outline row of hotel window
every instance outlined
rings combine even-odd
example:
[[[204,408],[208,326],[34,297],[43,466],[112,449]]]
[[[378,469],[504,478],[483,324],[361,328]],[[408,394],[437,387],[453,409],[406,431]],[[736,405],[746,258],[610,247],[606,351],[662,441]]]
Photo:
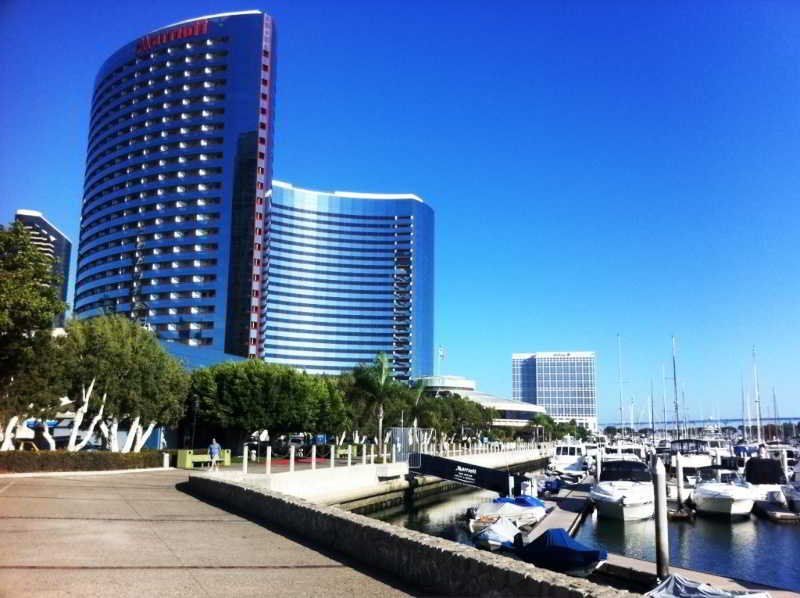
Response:
[[[154,152],[167,153],[180,151],[184,155],[182,150],[200,147],[206,147],[214,145],[222,145],[223,137],[194,139],[183,139],[179,141],[167,142],[168,133],[161,132],[157,141],[128,153],[117,155],[113,158],[89,170],[92,164],[98,160],[92,158],[87,165],[87,182],[91,180],[106,169],[120,163],[131,163],[136,164],[135,160],[139,157],[145,157]],[[129,149],[129,144],[119,144],[120,149],[124,148]],[[103,154],[112,154],[117,150],[111,150]]]
[[[129,189],[135,186],[167,181],[180,180],[188,177],[193,178],[201,178],[220,174],[223,172],[222,167],[212,167],[208,166],[203,168],[186,169],[163,171],[156,173],[137,173],[123,182],[119,182],[103,190],[96,193],[87,199],[88,202],[93,202],[101,198],[115,193],[123,189]]]
[[[197,237],[203,237],[211,235],[215,235],[219,232],[217,228],[209,229],[197,229],[177,230],[130,236],[119,239],[114,241],[101,244],[81,252],[78,257],[78,261],[83,265],[87,256],[119,246],[131,245],[151,240],[157,241],[161,240]]]
[[[212,122],[199,125],[191,125],[183,126],[178,128],[153,130],[153,132],[130,138],[107,149],[114,151],[152,140],[155,138],[155,134],[163,138],[171,136],[182,135],[187,135],[195,133],[222,130],[224,127],[222,122]],[[98,155],[97,150],[117,138],[129,135],[134,131],[146,128],[131,125],[130,127],[124,127],[106,136],[98,141],[94,147],[90,146],[87,153],[91,157],[89,162],[92,163],[99,157],[104,155],[101,151]]]
[[[165,187],[156,187],[134,193],[117,196],[91,209],[84,212],[84,220],[99,211],[115,205],[127,203],[131,202],[135,205],[139,203],[138,200],[147,197],[162,197],[164,201],[168,201],[172,196],[195,192],[203,192],[221,189],[222,185],[220,182],[214,182],[210,181],[202,183],[189,183]]]
[[[156,168],[162,168],[173,164],[192,165],[216,160],[220,160],[224,157],[222,152],[203,152],[190,153],[183,152],[179,155],[171,156],[162,156],[157,159],[150,159],[145,156],[137,158],[136,154],[131,154],[129,158],[119,157],[116,161],[111,161],[106,165],[111,166],[124,162],[125,166],[112,170],[103,172],[99,169],[94,170],[94,174],[87,176],[88,185],[85,190],[87,192],[91,191],[98,186],[137,171],[145,171]],[[97,180],[90,180],[94,175],[102,172],[102,177]]]
[[[118,89],[133,80],[132,75],[135,72],[142,76],[150,72],[151,61],[161,57],[171,56],[176,59],[187,54],[198,56],[204,55],[208,49],[216,44],[225,42],[228,38],[221,38],[215,39],[209,38],[200,43],[172,45],[167,46],[162,50],[150,53],[149,57],[141,56],[131,60],[105,75],[101,81],[95,86],[92,105],[92,115],[116,96],[107,97],[108,92]],[[132,68],[141,64],[147,65],[131,72]],[[223,50],[214,50],[224,56],[227,52]],[[116,95],[124,95],[124,90]]]

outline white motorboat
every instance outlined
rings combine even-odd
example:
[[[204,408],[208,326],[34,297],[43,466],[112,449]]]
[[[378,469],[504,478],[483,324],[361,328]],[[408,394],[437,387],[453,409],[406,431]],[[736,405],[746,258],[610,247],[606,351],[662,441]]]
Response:
[[[469,528],[472,533],[472,539],[475,546],[493,551],[497,551],[503,548],[513,549],[515,536],[520,532],[519,528],[507,518],[499,515],[484,515],[469,521]]]
[[[474,520],[490,521],[492,517],[503,517],[507,519],[519,528],[532,527],[544,518],[547,512],[544,503],[535,497],[523,496],[513,498],[499,498],[491,502],[483,503],[474,510]]]
[[[608,445],[605,447],[603,452],[605,457],[610,458],[617,457],[621,455],[633,455],[643,462],[647,461],[648,448],[644,444],[635,442],[625,441],[620,441]]]
[[[692,494],[692,499],[699,513],[730,516],[749,516],[754,504],[753,492],[749,485],[735,471],[716,468],[700,469],[700,480]]]
[[[615,458],[604,459],[601,464],[600,481],[591,488],[590,495],[600,517],[627,521],[647,519],[654,515],[654,494],[651,475],[646,465],[633,455],[621,455]]]
[[[588,465],[586,451],[584,444],[580,442],[559,442],[555,448],[555,452],[548,465],[549,469],[559,474],[577,478],[584,475]]]
[[[670,441],[670,467],[674,472],[677,462],[677,454],[681,453],[681,463],[684,471],[684,475],[688,477],[693,477],[697,469],[713,465],[713,459],[710,450],[708,440],[700,439],[683,439]]]
[[[722,465],[724,459],[729,459],[734,457],[733,447],[729,441],[721,437],[707,437],[703,439],[707,442],[707,450],[711,457],[713,464]]]

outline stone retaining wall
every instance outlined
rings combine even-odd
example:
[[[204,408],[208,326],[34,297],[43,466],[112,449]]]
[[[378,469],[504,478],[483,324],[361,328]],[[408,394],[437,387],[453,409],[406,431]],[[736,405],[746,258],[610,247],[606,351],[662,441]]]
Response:
[[[373,569],[385,572],[427,593],[457,596],[536,596],[558,598],[573,598],[593,596],[608,598],[622,598],[631,594],[539,568],[519,561],[411,530],[405,529],[336,508],[313,504],[304,500],[249,486],[242,482],[235,484],[224,482],[202,475],[190,475],[189,485],[190,492],[293,533],[319,546],[344,555]]]

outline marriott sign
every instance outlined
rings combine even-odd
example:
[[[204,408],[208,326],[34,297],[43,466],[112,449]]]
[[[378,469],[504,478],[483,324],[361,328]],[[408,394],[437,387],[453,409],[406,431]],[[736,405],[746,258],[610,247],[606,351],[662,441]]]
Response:
[[[165,43],[196,36],[207,34],[209,29],[209,21],[204,19],[183,25],[177,26],[162,32],[142,37],[137,43],[136,52],[139,53],[147,52],[156,47]]]

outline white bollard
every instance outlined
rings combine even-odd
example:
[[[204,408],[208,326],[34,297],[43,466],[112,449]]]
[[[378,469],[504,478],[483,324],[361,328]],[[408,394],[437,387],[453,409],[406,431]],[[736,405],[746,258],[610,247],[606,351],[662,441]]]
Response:
[[[348,445],[347,458],[347,465],[348,467],[352,466],[352,445]]]
[[[273,447],[269,446],[266,449],[266,464],[265,471],[267,475],[271,475],[272,448]]]
[[[396,461],[396,444],[393,443],[392,446],[392,454],[391,452],[392,459],[392,463],[395,463]]]
[[[316,470],[316,455],[317,449],[316,445],[312,445],[311,450],[311,468],[312,470]]]
[[[289,472],[294,472],[295,470],[295,452],[296,448],[294,445],[290,446],[289,463]]]
[[[330,467],[332,470],[335,466],[336,452],[336,445],[330,445]]]
[[[169,453],[164,452],[162,458],[162,467],[167,470],[170,466],[170,457]]]
[[[366,465],[367,463],[367,455],[366,444],[362,444],[361,447],[361,455],[362,465]]]
[[[247,474],[248,466],[248,455],[247,444],[246,442],[243,446],[242,468],[242,472],[243,474]]]
[[[371,445],[370,446],[370,464],[373,465],[375,464],[375,445],[373,444]]]

